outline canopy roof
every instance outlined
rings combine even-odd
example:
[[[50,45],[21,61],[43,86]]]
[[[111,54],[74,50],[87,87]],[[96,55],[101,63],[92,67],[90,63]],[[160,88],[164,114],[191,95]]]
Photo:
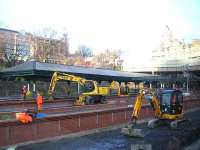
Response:
[[[77,75],[89,79],[91,79],[99,81],[114,81],[112,80],[119,81],[126,81],[124,82],[139,80],[154,80],[160,78],[159,76],[141,73],[133,73],[121,71],[115,71],[107,69],[92,68],[75,66],[71,66],[59,64],[55,64],[39,62],[35,61],[30,61],[23,64],[18,65],[14,67],[8,68],[1,71],[1,78],[7,78],[18,77],[20,76],[29,79],[38,79],[36,78],[50,79],[54,71]]]

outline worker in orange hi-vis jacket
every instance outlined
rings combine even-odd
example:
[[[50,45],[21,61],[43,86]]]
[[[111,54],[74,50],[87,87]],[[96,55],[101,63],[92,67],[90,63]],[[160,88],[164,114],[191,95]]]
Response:
[[[42,109],[43,101],[43,97],[41,96],[39,90],[37,94],[37,99],[36,99],[38,111],[41,111]]]
[[[28,123],[32,122],[32,118],[28,113],[24,112],[19,112],[21,113],[16,113],[16,119],[23,123]]]

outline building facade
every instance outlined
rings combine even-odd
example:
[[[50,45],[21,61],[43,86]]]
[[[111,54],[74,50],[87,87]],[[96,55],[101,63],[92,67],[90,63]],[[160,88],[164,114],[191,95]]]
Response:
[[[4,29],[0,28],[0,57],[1,61],[4,60],[5,60],[12,56],[12,54],[16,53],[17,49],[17,36],[19,33],[19,32],[11,30]]]
[[[24,33],[12,30],[4,29],[5,28],[0,28],[0,60],[1,62],[5,61],[9,61],[13,59],[17,61],[26,61],[30,59],[33,59],[38,61],[47,62],[60,63],[64,63],[66,58],[69,54],[69,48],[68,39],[66,34],[61,37],[63,38],[57,39],[49,38],[38,36],[36,36],[30,33]]]
[[[198,63],[200,60],[200,39],[196,39],[192,40],[192,43],[187,43],[183,40],[180,40],[174,37],[170,29],[167,26],[166,30],[163,35],[160,44],[160,46],[156,49],[152,51],[152,66],[150,67],[172,67],[188,65],[192,65]]]

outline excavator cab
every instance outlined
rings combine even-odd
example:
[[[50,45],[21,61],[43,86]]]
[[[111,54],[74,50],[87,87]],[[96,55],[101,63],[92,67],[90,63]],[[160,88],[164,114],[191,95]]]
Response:
[[[88,80],[89,81],[85,81],[84,88],[84,92],[90,92],[95,90],[95,88],[94,81]]]
[[[162,91],[160,95],[159,94],[158,98],[160,101],[160,109],[163,114],[175,115],[180,114],[182,113],[183,103],[183,96],[181,91],[179,90],[165,90],[163,91]]]

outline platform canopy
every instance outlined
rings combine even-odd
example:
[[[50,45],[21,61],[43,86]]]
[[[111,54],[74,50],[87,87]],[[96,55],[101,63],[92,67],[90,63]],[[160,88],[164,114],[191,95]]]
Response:
[[[33,80],[42,79],[50,80],[53,73],[57,71],[57,72],[61,72],[76,75],[89,79],[100,81],[113,81],[113,80],[122,82],[123,81],[127,82],[131,81],[148,80],[155,80],[161,77],[159,77],[159,76],[141,73],[135,73],[120,71],[115,71],[107,69],[91,68],[87,67],[71,66],[59,64],[55,64],[39,62],[35,61],[30,61],[23,64],[17,65],[17,66],[5,69],[0,72],[1,78],[12,79],[16,77],[23,77],[29,80]]]

